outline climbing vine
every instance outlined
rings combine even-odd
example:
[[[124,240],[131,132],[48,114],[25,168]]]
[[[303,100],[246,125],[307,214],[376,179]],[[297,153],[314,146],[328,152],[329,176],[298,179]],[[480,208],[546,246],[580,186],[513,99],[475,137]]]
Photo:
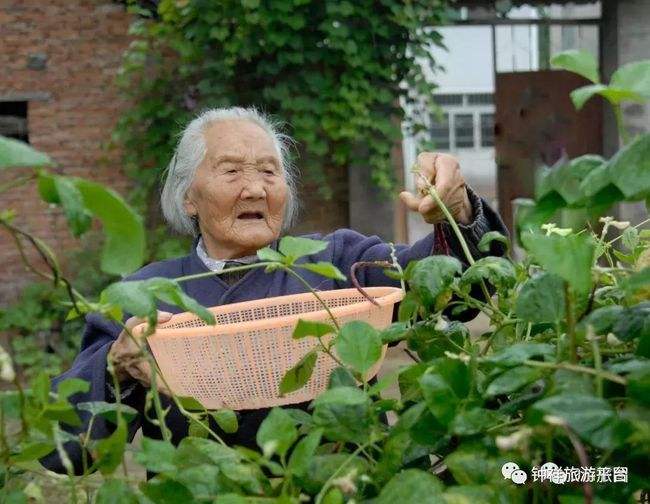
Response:
[[[171,153],[181,126],[202,109],[223,106],[255,106],[285,122],[288,131],[296,140],[303,176],[318,183],[324,196],[331,194],[324,172],[325,167],[346,170],[359,163],[372,166],[372,179],[379,187],[390,189],[394,181],[390,157],[391,148],[401,135],[400,129],[407,92],[429,96],[435,85],[425,79],[423,66],[436,66],[427,48],[441,44],[441,35],[432,28],[440,24],[446,10],[446,0],[416,1],[394,0],[364,1],[276,0],[209,1],[161,0],[155,12],[132,4],[130,8],[136,15],[130,31],[135,38],[126,54],[119,78],[121,89],[133,105],[124,112],[114,138],[123,145],[126,171],[137,181],[136,201],[143,206],[157,186]]]

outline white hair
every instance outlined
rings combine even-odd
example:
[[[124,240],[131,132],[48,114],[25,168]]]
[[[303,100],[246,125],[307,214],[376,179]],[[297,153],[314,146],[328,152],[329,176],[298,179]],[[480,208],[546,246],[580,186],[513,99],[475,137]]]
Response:
[[[296,172],[290,161],[289,150],[294,141],[287,135],[281,133],[279,124],[254,108],[230,107],[207,110],[201,113],[187,125],[182,133],[174,154],[166,171],[166,176],[161,195],[161,205],[164,217],[170,226],[179,233],[197,236],[199,231],[191,216],[186,213],[184,205],[186,194],[191,185],[197,170],[206,155],[206,147],[204,132],[207,127],[215,122],[233,120],[247,120],[259,126],[269,134],[276,149],[288,188],[288,196],[284,212],[283,229],[290,227],[295,219],[299,205],[296,193]]]

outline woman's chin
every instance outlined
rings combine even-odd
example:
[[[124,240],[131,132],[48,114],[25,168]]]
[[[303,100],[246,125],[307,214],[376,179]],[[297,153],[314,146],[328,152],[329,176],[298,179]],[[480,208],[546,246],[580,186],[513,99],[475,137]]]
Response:
[[[277,237],[275,232],[272,230],[264,223],[251,222],[240,225],[237,233],[241,244],[248,248],[253,248],[256,250],[264,247],[270,244]]]

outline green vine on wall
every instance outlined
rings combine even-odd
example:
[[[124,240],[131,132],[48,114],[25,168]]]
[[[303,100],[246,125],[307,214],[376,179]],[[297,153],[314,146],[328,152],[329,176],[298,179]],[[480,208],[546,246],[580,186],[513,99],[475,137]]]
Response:
[[[406,91],[429,97],[435,86],[424,77],[423,66],[436,67],[428,48],[441,44],[441,35],[431,27],[440,25],[446,10],[446,0],[415,1],[397,0],[330,1],[312,0],[244,0],[240,1],[162,0],[155,14],[131,4],[131,10],[138,15],[131,27],[131,34],[136,37],[125,57],[119,80],[120,86],[133,105],[124,112],[114,138],[123,146],[127,173],[138,183],[134,199],[142,209],[155,191],[171,154],[180,128],[194,115],[205,108],[224,106],[256,106],[288,124],[292,136],[297,140],[301,168],[307,178],[318,183],[324,196],[329,196],[324,167],[345,170],[358,163],[372,166],[372,179],[379,187],[389,190],[395,183],[390,156],[390,149],[401,136],[400,123],[405,117],[399,99],[412,101]],[[423,125],[408,124],[416,129]]]

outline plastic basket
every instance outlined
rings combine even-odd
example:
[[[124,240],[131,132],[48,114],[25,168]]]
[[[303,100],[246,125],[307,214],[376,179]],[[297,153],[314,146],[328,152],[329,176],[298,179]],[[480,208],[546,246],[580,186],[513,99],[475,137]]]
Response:
[[[299,319],[328,322],[330,318],[322,305],[311,292],[236,303],[210,308],[216,319],[216,325],[209,326],[192,313],[176,314],[167,322],[156,327],[155,332],[148,336],[148,343],[159,367],[171,390],[177,395],[193,397],[208,409],[229,408],[235,410],[263,408],[311,400],[326,388],[330,373],[337,364],[328,356],[320,352],[311,378],[302,389],[281,397],[279,393],[279,384],[285,373],[316,345],[315,338],[292,339],[292,333]],[[375,306],[356,289],[344,289],[318,292],[340,325],[355,320],[365,321],[378,329],[383,329],[391,323],[394,304],[403,299],[403,290],[391,287],[372,287],[364,289],[380,306]],[[381,358],[367,373],[367,380],[377,374],[387,349],[384,345]],[[134,334],[142,334],[147,324],[141,324],[134,329]]]

